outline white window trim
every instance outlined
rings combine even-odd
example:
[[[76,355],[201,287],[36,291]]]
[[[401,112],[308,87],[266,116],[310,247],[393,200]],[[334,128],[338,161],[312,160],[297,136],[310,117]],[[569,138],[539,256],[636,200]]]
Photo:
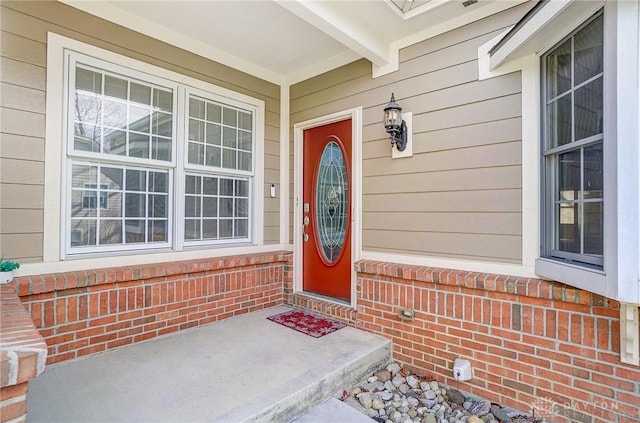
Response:
[[[168,70],[53,33],[49,32],[47,44],[47,86],[45,142],[45,152],[46,164],[45,171],[44,206],[43,262],[26,265],[23,274],[32,274],[126,265],[130,265],[240,254],[247,254],[281,250],[282,244],[264,245],[264,145],[265,105],[264,101],[220,87]],[[245,109],[248,104],[255,109],[255,161],[253,195],[256,200],[253,205],[253,245],[225,245],[179,251],[169,249],[159,252],[143,251],[138,254],[127,252],[101,254],[95,257],[64,260],[62,244],[64,237],[61,229],[64,225],[65,216],[62,209],[62,196],[66,179],[63,167],[63,158],[66,153],[63,132],[65,125],[63,112],[65,103],[64,54],[65,50],[70,50],[109,62],[119,64],[130,69],[211,93],[225,98],[224,102],[242,103]],[[175,160],[180,160],[182,154],[178,147]]]
[[[628,303],[640,304],[640,235],[638,229],[640,218],[640,171],[638,147],[640,114],[638,107],[640,100],[640,55],[637,49],[627,48],[623,54],[618,54],[619,48],[637,45],[640,38],[640,12],[638,2],[599,2],[595,3],[562,1],[549,3],[549,8],[557,8],[552,14],[539,14],[545,18],[537,22],[533,19],[520,29],[522,33],[513,37],[501,47],[489,61],[490,71],[499,73],[502,68],[510,69],[518,61],[522,66],[523,142],[523,215],[528,204],[540,210],[539,189],[525,191],[525,163],[534,158],[537,167],[535,172],[539,182],[540,170],[540,57],[601,8],[605,7],[605,93],[604,106],[609,112],[605,113],[605,139],[616,139],[613,153],[605,154],[605,168],[607,172],[605,179],[605,215],[610,216],[605,221],[605,255],[604,272],[539,257],[535,259],[536,273],[540,276],[564,282],[577,287]],[[562,17],[563,25],[549,25],[549,19]],[[523,236],[534,222],[523,222]],[[618,87],[624,87],[624,95],[617,96]],[[618,192],[624,192],[625,196],[618,196]],[[523,260],[527,256],[523,247]],[[539,249],[539,241],[534,247]]]

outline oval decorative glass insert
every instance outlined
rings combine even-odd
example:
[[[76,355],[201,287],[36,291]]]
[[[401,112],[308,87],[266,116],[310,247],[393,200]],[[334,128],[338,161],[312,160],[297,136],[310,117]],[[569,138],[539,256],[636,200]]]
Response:
[[[335,141],[330,141],[325,147],[322,153],[317,173],[316,188],[316,226],[318,245],[325,260],[331,264],[339,259],[345,242],[348,226],[348,201],[349,197],[347,171],[344,156],[340,147]]]

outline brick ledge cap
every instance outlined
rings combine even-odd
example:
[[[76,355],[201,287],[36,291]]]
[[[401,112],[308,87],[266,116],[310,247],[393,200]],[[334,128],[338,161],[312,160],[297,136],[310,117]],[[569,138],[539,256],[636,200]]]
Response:
[[[44,370],[47,354],[47,346],[20,300],[15,290],[15,282],[0,286],[0,388],[20,384],[35,378]]]

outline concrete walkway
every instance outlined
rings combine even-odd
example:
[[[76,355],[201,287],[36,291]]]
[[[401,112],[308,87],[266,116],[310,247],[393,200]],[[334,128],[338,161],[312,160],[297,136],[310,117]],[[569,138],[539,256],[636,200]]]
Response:
[[[269,321],[265,317],[291,310],[287,307],[279,306],[117,349],[97,355],[47,367],[44,373],[28,386],[28,422],[251,422],[288,422],[298,418],[300,422],[342,422],[357,421],[354,415],[328,399],[347,389],[390,361],[391,347],[389,340],[348,327],[317,339]],[[324,402],[319,408],[310,409]]]

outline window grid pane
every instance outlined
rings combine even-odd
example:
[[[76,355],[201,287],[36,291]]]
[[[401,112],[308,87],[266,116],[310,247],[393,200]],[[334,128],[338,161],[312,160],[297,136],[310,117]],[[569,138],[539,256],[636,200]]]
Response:
[[[546,86],[544,90],[546,108],[545,121],[544,159],[546,163],[545,205],[546,213],[552,224],[546,227],[546,256],[598,266],[602,266],[604,201],[603,190],[603,145],[605,141],[603,131],[603,38],[602,27],[603,15],[601,14],[574,33],[543,58]]]
[[[95,163],[89,164],[72,164],[71,183],[71,247],[97,246],[163,242],[168,242],[169,196],[168,171],[126,167]]]
[[[186,179],[185,192],[185,220],[184,225],[186,241],[235,240],[246,240],[249,236],[249,180],[245,178],[232,178],[189,174]]]
[[[74,119],[74,140],[73,149],[79,152],[84,151],[114,156],[132,157],[165,161],[172,161],[171,147],[173,143],[173,93],[171,89],[147,84],[84,65],[77,65],[74,92],[74,103],[72,107]]]
[[[210,100],[190,95],[189,99],[188,124],[188,144],[187,163],[192,164],[234,170],[253,171],[253,117],[251,113],[223,104],[219,104]]]

